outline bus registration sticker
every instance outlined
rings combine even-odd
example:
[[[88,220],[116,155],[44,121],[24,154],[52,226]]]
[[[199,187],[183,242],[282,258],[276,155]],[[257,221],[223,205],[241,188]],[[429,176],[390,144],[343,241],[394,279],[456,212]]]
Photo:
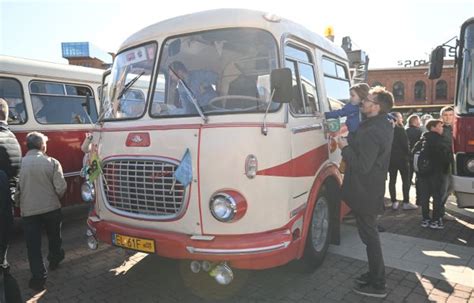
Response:
[[[112,241],[113,245],[129,249],[150,253],[155,253],[155,243],[153,240],[134,237],[127,236],[118,234],[112,234]]]

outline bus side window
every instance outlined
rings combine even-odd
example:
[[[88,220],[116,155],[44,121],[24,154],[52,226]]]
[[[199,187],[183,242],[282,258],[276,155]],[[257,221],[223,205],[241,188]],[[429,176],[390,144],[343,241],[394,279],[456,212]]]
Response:
[[[297,115],[315,115],[319,110],[319,103],[316,88],[314,72],[310,54],[306,51],[289,45],[285,46],[286,60],[286,67],[290,68],[292,72],[293,84],[293,98],[290,103],[290,108],[293,113]]]
[[[350,82],[348,75],[343,65],[334,61],[331,59],[323,57],[322,62],[322,67],[324,75],[324,81],[326,89],[327,96],[330,100],[333,99],[338,100],[346,104],[349,100],[349,96]]]
[[[97,111],[93,91],[88,87],[84,86],[60,83],[55,83],[39,81],[31,81],[30,88],[31,98],[34,115],[38,123],[45,124],[80,124],[93,122],[97,120]],[[87,100],[89,100],[90,116],[88,114],[84,105]]]
[[[15,79],[11,78],[0,78],[0,97],[6,100],[9,106],[9,111],[10,111],[8,124],[23,124],[27,121],[27,116],[25,108],[25,104],[23,94],[23,90],[21,86],[20,82]]]

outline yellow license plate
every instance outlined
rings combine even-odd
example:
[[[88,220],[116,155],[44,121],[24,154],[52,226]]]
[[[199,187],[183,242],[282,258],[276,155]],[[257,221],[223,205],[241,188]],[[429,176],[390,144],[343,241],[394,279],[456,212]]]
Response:
[[[112,241],[114,245],[125,248],[144,252],[151,253],[155,253],[155,243],[153,240],[127,236],[118,234],[113,234],[112,237]]]

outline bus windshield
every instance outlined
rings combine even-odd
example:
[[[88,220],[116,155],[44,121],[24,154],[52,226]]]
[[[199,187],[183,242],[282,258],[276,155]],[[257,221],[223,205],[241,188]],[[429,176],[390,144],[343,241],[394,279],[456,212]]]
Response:
[[[461,42],[462,49],[460,50],[462,54],[462,64],[459,65],[460,71],[460,75],[458,87],[457,102],[456,102],[458,110],[462,114],[474,114],[474,23],[472,23],[466,27],[464,36],[460,38],[464,41]]]
[[[107,120],[112,120],[128,118],[138,118],[143,114],[145,109],[146,99],[150,85],[151,74],[153,69],[156,53],[156,43],[149,44],[133,48],[116,55],[110,76],[110,83],[104,85],[105,95],[102,99],[103,109],[103,118]]]
[[[159,73],[156,79],[155,92],[150,111],[151,117],[191,116],[233,113],[265,112],[266,108],[270,105],[270,112],[279,109],[279,103],[271,103],[270,80],[270,72],[277,67],[277,48],[275,40],[272,35],[263,30],[246,28],[232,28],[197,33],[171,38],[164,42],[160,60]]]

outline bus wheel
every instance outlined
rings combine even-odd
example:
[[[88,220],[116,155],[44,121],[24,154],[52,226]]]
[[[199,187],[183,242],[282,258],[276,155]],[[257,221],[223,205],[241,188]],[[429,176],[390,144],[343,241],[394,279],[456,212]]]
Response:
[[[308,268],[308,270],[314,270],[322,263],[327,252],[331,237],[332,217],[332,208],[324,190],[318,198],[313,209],[312,216],[306,241],[305,249],[303,257],[303,261]]]

